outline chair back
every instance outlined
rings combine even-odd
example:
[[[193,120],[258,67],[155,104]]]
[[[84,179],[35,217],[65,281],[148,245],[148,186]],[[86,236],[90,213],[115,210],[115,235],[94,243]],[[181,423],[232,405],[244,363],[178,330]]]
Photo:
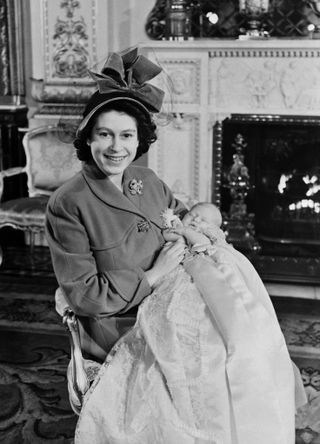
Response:
[[[49,125],[36,128],[29,131],[23,136],[23,144],[26,156],[26,168],[28,192],[30,197],[41,195],[49,195],[67,180],[72,177],[81,169],[82,163],[77,159],[75,149],[69,135],[64,129],[57,125]]]

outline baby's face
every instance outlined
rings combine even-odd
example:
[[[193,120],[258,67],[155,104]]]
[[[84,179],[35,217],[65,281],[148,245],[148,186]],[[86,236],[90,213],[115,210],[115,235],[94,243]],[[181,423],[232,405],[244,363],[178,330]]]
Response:
[[[207,207],[195,206],[184,216],[183,221],[183,225],[186,226],[198,226],[207,225],[213,223],[213,217],[211,209]]]

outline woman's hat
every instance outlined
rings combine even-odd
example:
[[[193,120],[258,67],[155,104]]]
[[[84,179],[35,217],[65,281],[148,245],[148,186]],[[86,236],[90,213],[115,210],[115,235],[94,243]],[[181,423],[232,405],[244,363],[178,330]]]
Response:
[[[95,113],[105,105],[114,101],[129,101],[135,103],[149,118],[151,113],[155,113],[160,112],[165,92],[157,87],[146,82],[150,80],[160,73],[162,69],[158,66],[142,55],[138,55],[138,49],[135,48],[122,54],[114,53],[110,54],[100,74],[89,71],[89,73],[97,85],[98,89],[92,96],[87,104],[83,119],[78,128],[77,135],[79,136]]]

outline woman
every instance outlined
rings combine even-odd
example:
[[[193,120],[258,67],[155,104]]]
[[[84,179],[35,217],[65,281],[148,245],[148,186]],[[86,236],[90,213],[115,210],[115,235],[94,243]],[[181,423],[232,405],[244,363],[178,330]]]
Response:
[[[160,111],[163,98],[163,91],[145,82],[160,72],[160,68],[133,50],[122,55],[112,53],[104,67],[102,74],[91,74],[99,89],[89,100],[74,143],[80,160],[84,162],[82,171],[53,194],[48,204],[46,222],[46,234],[58,283],[73,311],[79,316],[81,329],[80,333],[82,349],[86,355],[102,362],[113,344],[134,322],[137,307],[145,297],[149,295],[155,282],[176,267],[183,257],[183,246],[179,244],[165,244],[162,234],[160,213],[168,206],[178,213],[184,210],[184,206],[174,198],[167,186],[148,168],[133,166],[132,162],[148,151],[150,144],[156,140],[155,127],[150,113]]]

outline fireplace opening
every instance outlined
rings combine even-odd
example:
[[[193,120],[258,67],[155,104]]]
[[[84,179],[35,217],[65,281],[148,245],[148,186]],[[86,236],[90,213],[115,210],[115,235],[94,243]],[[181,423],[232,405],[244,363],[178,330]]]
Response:
[[[302,264],[304,258],[308,261],[308,269],[312,268],[311,275],[317,267],[320,256],[320,118],[314,117],[287,116],[239,115],[233,115],[222,122],[221,165],[221,208],[227,219],[230,215],[230,209],[234,204],[230,186],[230,170],[235,161],[238,140],[242,138],[241,157],[248,174],[248,187],[245,199],[246,213],[243,221],[252,219],[253,227],[252,233],[260,248],[257,260],[261,262],[262,258],[269,257],[275,264],[280,257],[284,261],[296,260]],[[238,246],[241,250],[241,241]]]

